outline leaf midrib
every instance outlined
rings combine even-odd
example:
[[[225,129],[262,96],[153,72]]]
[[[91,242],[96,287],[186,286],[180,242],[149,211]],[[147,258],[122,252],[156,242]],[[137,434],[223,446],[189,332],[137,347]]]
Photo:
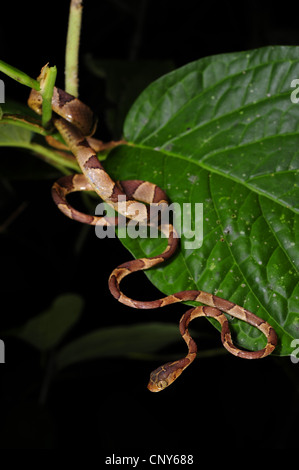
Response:
[[[162,154],[166,156],[183,160],[194,164],[203,169],[219,175],[230,180],[242,185],[247,189],[259,195],[266,197],[271,200],[275,203],[292,211],[297,214],[299,213],[299,209],[290,206],[282,201],[277,200],[270,194],[265,191],[263,191],[238,178],[227,173],[222,172],[218,169],[206,164],[206,157],[204,161],[200,160],[200,161],[190,158],[184,156],[164,149],[156,150],[157,153]],[[136,148],[150,151],[154,151],[154,148],[141,144],[130,143]],[[254,143],[246,143],[245,145],[233,146],[223,150],[227,151],[232,150],[238,148],[242,149]],[[207,154],[207,156],[212,156],[217,155],[219,150]],[[297,133],[291,133],[289,134],[283,134],[286,135],[297,135]],[[269,139],[274,137],[270,136]]]

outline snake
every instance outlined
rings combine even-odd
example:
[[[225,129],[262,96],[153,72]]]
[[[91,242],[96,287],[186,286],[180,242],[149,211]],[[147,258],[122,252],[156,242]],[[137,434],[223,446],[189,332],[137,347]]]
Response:
[[[277,344],[277,335],[274,329],[268,322],[235,303],[201,290],[185,290],[154,300],[135,300],[125,295],[120,288],[121,281],[127,276],[135,272],[147,270],[168,260],[178,250],[179,238],[174,226],[170,223],[159,225],[159,229],[167,238],[167,246],[161,254],[152,257],[135,259],[125,262],[114,269],[110,275],[108,283],[111,294],[120,302],[135,309],[151,309],[163,307],[174,303],[194,301],[204,305],[191,308],[183,314],[179,325],[180,333],[188,348],[188,354],[182,359],[164,364],[151,373],[147,388],[152,392],[159,392],[173,383],[194,360],[197,354],[197,345],[190,335],[188,325],[193,319],[204,316],[213,318],[221,324],[221,340],[224,347],[233,355],[247,359],[263,358],[272,353]],[[77,161],[82,173],[62,176],[52,185],[52,197],[57,206],[67,217],[85,224],[106,226],[118,224],[118,217],[94,216],[79,211],[72,206],[67,199],[68,194],[78,191],[95,191],[100,198],[128,220],[133,219],[143,224],[150,224],[150,206],[161,207],[170,203],[164,190],[153,183],[141,180],[113,181],[97,157],[96,148],[96,140],[92,137],[96,128],[96,120],[90,107],[60,88],[54,87],[52,99],[53,123]],[[261,331],[266,338],[267,343],[263,349],[256,351],[239,350],[232,342],[228,319],[225,313],[247,323]],[[28,106],[40,115],[42,111],[42,94],[32,89],[28,101]]]

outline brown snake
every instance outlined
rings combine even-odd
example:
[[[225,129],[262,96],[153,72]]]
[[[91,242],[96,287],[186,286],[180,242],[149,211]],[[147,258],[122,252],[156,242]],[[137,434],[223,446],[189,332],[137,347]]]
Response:
[[[163,253],[155,257],[132,260],[122,264],[113,270],[109,278],[109,288],[113,296],[122,303],[137,309],[149,309],[161,307],[179,302],[196,301],[206,305],[190,309],[182,317],[180,321],[180,332],[188,347],[188,353],[185,358],[165,364],[151,373],[148,388],[151,392],[161,391],[172,383],[196,357],[197,348],[188,331],[188,324],[195,318],[202,316],[215,318],[221,324],[221,339],[225,348],[234,355],[248,359],[262,358],[270,354],[277,345],[277,335],[269,323],[240,306],[209,293],[197,290],[182,291],[153,301],[140,301],[131,299],[121,292],[120,283],[123,278],[134,272],[148,269],[161,263],[172,256],[178,245],[178,239],[174,227],[170,225],[159,227],[168,237],[167,246]],[[53,123],[76,158],[83,174],[78,174],[62,177],[52,186],[52,196],[59,209],[67,216],[78,221],[92,225],[106,225],[117,224],[117,219],[92,216],[78,211],[70,205],[67,199],[67,195],[76,191],[91,190],[96,192],[101,198],[118,212],[128,218],[145,224],[149,223],[149,203],[158,205],[167,203],[167,197],[164,191],[154,184],[138,180],[123,181],[116,183],[111,179],[98,159],[95,150],[95,138],[92,142],[87,136],[91,136],[96,128],[92,110],[77,99],[58,88],[54,88],[52,107],[54,112]],[[257,328],[266,336],[267,342],[266,346],[258,351],[246,351],[238,349],[232,342],[228,321],[222,311]],[[41,115],[42,96],[32,89],[28,102],[29,106]],[[119,196],[124,196],[124,202],[119,204],[118,200]]]

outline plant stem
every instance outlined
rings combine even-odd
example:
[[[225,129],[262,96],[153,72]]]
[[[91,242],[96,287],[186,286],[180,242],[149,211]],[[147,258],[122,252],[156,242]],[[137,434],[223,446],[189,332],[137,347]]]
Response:
[[[51,120],[52,114],[52,101],[53,91],[55,83],[57,73],[57,69],[55,65],[54,67],[47,68],[46,76],[43,83],[42,94],[43,99],[42,106],[42,125],[46,130]]]
[[[55,353],[54,351],[50,351],[46,367],[45,372],[42,383],[38,400],[38,402],[40,406],[45,406],[48,395],[49,390],[55,367]]]
[[[143,353],[127,353],[126,356],[130,358],[135,360],[152,361],[156,360],[159,361],[171,361],[177,359],[177,354],[167,354]],[[205,358],[211,358],[228,354],[226,349],[222,347],[218,348],[203,350],[198,352],[196,357],[201,359]]]
[[[82,16],[83,4],[82,6],[83,0],[71,0],[69,16],[67,39],[65,58],[65,90],[73,96],[78,97],[78,61],[79,51],[80,35]]]
[[[4,73],[13,79],[24,85],[34,89],[38,91],[40,90],[40,86],[38,81],[34,79],[33,79],[23,72],[16,68],[0,60],[0,71]]]
[[[129,60],[132,61],[136,60],[138,56],[139,48],[140,50],[143,29],[147,6],[148,0],[141,0],[140,4],[139,5],[139,9],[137,15],[137,22],[135,31],[131,45],[130,51],[129,54]]]
[[[80,171],[79,165],[77,164],[76,160],[63,155],[62,154],[36,142],[31,142],[17,143],[13,142],[11,143],[6,143],[5,146],[10,147],[22,148],[32,152],[44,161],[61,171],[64,174],[69,174],[75,171],[76,172]]]
[[[9,216],[0,226],[0,233],[2,233],[6,231],[7,229],[17,218],[26,208],[28,205],[29,204],[25,201],[23,201],[19,207],[13,212],[9,215]]]
[[[79,167],[75,159],[68,159],[64,157],[59,153],[51,150],[44,146],[34,142],[31,142],[28,146],[25,145],[22,147],[27,148],[35,153],[46,162],[58,169],[63,173],[68,174],[72,172],[68,169],[76,170],[78,173]]]
[[[1,125],[5,123],[24,128],[36,133],[44,136],[48,135],[49,132],[41,126],[40,121],[36,120],[30,116],[21,116],[23,115],[4,113],[2,111],[2,116],[0,116],[1,121]]]

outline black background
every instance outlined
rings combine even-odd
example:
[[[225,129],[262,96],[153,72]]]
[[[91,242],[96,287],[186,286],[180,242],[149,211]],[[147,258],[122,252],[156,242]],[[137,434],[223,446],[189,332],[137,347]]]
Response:
[[[292,448],[297,443],[295,426],[298,420],[298,365],[285,358],[270,357],[260,361],[247,361],[225,355],[197,361],[174,386],[158,394],[152,394],[146,389],[149,373],[161,363],[123,359],[89,361],[69,368],[58,374],[49,375],[48,358],[41,358],[33,348],[15,339],[6,338],[6,363],[1,366],[1,448],[63,449],[94,448],[102,455],[146,455],[170,452],[196,454],[205,447],[264,448]],[[50,188],[58,173],[48,166],[48,178],[36,178],[37,170],[46,166],[33,157],[15,149],[1,148],[1,224],[25,202],[24,209],[1,234],[1,331],[18,326],[47,308],[56,296],[65,292],[78,292],[84,297],[86,304],[83,317],[64,341],[70,340],[102,326],[122,325],[145,321],[178,321],[186,307],[180,306],[154,311],[135,311],[116,302],[108,292],[107,279],[112,269],[131,257],[117,239],[97,240],[92,229],[82,232],[82,226],[69,220],[57,211],[50,196]],[[296,16],[291,7],[281,10],[271,2],[203,2],[188,0],[183,2],[163,1],[104,0],[99,2],[85,1],[81,44],[80,97],[94,108],[100,119],[100,130],[97,135],[103,139],[120,138],[109,127],[105,119],[107,109],[112,106],[105,94],[107,84],[93,76],[83,64],[87,53],[99,58],[131,60],[146,59],[171,60],[176,67],[208,55],[278,44],[299,45],[299,33]],[[63,87],[64,54],[69,1],[24,2],[1,2],[1,29],[0,58],[35,77],[46,62],[58,67],[58,85]],[[220,337],[210,324],[202,320],[198,322],[208,339],[199,345],[199,350],[220,347]],[[6,86],[6,95],[25,102],[29,90],[2,75]],[[155,298],[158,294],[142,274],[137,280],[139,291]],[[27,176],[14,178],[12,168],[26,168]],[[174,350],[180,358],[186,352],[183,342]],[[75,251],[83,232],[85,238],[80,250]],[[44,403],[40,403],[41,393],[47,388]]]

